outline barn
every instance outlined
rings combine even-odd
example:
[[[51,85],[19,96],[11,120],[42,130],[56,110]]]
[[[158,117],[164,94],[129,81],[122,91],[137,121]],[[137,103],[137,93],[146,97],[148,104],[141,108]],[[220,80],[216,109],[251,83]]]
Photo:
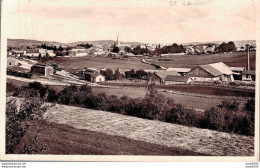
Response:
[[[42,75],[46,76],[50,76],[54,74],[54,70],[53,67],[48,65],[42,64],[36,63],[38,64],[36,64],[31,67],[31,73],[34,74]]]
[[[159,84],[163,83],[163,79],[155,73],[154,73],[149,77],[148,78],[148,84]]]
[[[215,81],[230,82],[234,82],[233,73],[229,68],[229,67],[222,62],[217,62],[219,63],[215,63],[204,65],[200,65],[192,70],[187,75],[187,76],[191,76],[192,80],[195,81]]]

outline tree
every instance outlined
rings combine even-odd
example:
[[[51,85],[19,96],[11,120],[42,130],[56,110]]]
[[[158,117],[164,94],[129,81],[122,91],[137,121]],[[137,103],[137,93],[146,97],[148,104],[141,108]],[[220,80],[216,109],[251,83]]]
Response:
[[[133,51],[129,46],[125,46],[124,51],[128,53],[132,53]]]
[[[120,79],[121,75],[119,69],[116,69],[115,72],[114,77],[116,80]]]
[[[21,105],[19,111],[17,111],[18,109],[16,104],[12,101],[8,101],[6,104],[6,153],[9,154],[21,153],[26,154],[24,153],[31,154],[38,154],[45,150],[47,146],[43,143],[39,143],[37,140],[38,134],[40,134],[43,129],[37,124],[40,123],[44,123],[43,114],[46,110],[47,109],[43,107],[43,100],[38,97],[27,97],[23,103]],[[36,135],[32,137],[32,141],[28,143],[31,143],[29,144],[25,144],[22,149],[17,149],[18,146],[21,140],[28,130],[29,130],[30,124],[30,123],[34,121],[36,121],[33,127],[37,128]]]
[[[113,75],[113,71],[111,69],[107,68],[105,72],[106,81],[107,80],[112,80],[114,76]]]
[[[138,70],[136,72],[136,77],[140,78],[138,79],[143,79],[144,77],[147,78],[147,73],[142,69]]]
[[[119,49],[116,45],[112,50],[112,52],[117,53],[119,52]]]
[[[58,51],[63,51],[63,49],[61,45],[60,45],[58,49]]]
[[[137,46],[133,49],[133,54],[138,55],[142,54],[141,53],[141,46],[139,45]]]
[[[236,51],[236,49],[235,45],[233,41],[229,41],[231,42],[228,42],[228,50],[229,52]]]

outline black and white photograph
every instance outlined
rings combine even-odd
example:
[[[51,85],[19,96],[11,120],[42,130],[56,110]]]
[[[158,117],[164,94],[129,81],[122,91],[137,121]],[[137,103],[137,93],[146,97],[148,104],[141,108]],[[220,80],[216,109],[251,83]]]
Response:
[[[259,62],[257,56],[258,44],[256,14],[257,2],[253,0],[135,0],[43,0],[11,0],[2,2],[1,18],[2,22],[1,51],[1,137],[1,159],[33,160],[108,161],[171,161],[175,160],[192,161],[207,159],[211,161],[259,161]]]

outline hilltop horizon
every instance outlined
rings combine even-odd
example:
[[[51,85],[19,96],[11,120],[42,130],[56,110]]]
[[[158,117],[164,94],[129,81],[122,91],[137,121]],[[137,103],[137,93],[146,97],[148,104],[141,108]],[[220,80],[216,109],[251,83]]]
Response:
[[[56,45],[75,45],[83,43],[87,43],[95,45],[102,45],[106,44],[108,45],[112,45],[117,41],[115,40],[89,40],[70,42],[69,43],[54,41],[39,40],[29,39],[23,39],[17,38],[19,39],[8,38],[7,41],[7,46],[10,47],[20,47],[17,45],[21,45],[19,43],[30,43],[28,44],[26,45],[33,45],[31,43],[36,43],[36,45],[40,44],[45,43]],[[120,41],[121,44],[127,44],[135,46],[140,45],[149,44],[153,44],[170,45],[174,43],[186,45],[191,45],[210,44],[220,44],[224,42],[230,42],[228,41],[224,41],[214,41],[196,42],[178,43],[177,42],[167,43],[150,43],[140,42],[134,41],[136,42],[127,41],[129,42],[124,41]],[[255,44],[256,42],[256,40],[236,40],[232,42],[234,42],[237,45],[243,45],[248,43],[249,44]],[[233,40],[229,40],[231,41]]]

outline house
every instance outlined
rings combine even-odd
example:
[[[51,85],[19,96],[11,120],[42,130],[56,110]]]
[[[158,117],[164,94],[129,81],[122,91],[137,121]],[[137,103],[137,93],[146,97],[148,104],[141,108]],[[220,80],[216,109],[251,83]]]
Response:
[[[247,68],[243,67],[229,67],[229,68],[233,73],[234,80],[242,80],[242,72]]]
[[[71,55],[75,57],[78,57],[87,56],[88,54],[87,50],[81,50],[83,51],[80,50],[78,51],[71,51]]]
[[[7,67],[18,66],[20,65],[19,60],[13,57],[7,57]]]
[[[253,70],[244,70],[242,73],[242,81],[255,81],[255,71]]]
[[[181,76],[185,76],[187,73],[191,71],[191,68],[168,68],[167,71],[173,71],[171,70],[178,72]]]
[[[85,47],[81,47],[79,46],[70,50],[73,52],[84,51],[88,51],[87,50]]]
[[[208,46],[206,49],[206,53],[211,54],[215,53],[215,46]]]
[[[105,76],[104,76],[101,74],[97,72],[85,72],[85,80],[93,83],[102,82],[106,81],[105,80]]]
[[[39,49],[28,49],[27,51],[26,49],[25,55],[27,56],[34,57],[38,57],[40,53],[39,54]]]
[[[229,68],[229,67],[222,62],[218,62],[220,63],[216,63],[204,65],[200,65],[192,70],[186,75],[191,76],[192,80],[197,81],[215,81],[230,82],[234,82],[233,73]]]
[[[165,85],[180,84],[188,84],[192,82],[192,81],[191,77],[187,76],[181,76],[167,75],[165,79]]]
[[[47,49],[45,49],[41,48],[40,50],[39,48],[39,55],[42,57],[46,57],[47,53]]]
[[[53,57],[57,55],[56,54],[55,55],[54,50],[47,50],[47,53],[49,57]]]
[[[37,74],[46,76],[50,76],[54,74],[54,68],[51,66],[44,64],[40,64],[38,63],[34,65],[31,67],[31,73],[33,74]]]
[[[85,67],[82,72],[83,72],[83,75],[88,72],[90,73],[94,73],[98,72],[98,69],[94,68],[87,67],[89,68]]]

